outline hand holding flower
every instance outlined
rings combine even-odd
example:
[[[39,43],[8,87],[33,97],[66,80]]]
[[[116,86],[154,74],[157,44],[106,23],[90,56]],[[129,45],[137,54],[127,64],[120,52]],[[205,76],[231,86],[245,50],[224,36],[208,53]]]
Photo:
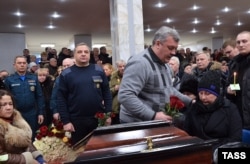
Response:
[[[155,116],[154,120],[160,120],[172,122],[172,117],[168,115],[167,115],[163,112],[157,112]]]
[[[63,128],[65,131],[74,132],[75,131],[74,127],[72,123],[67,123],[69,124],[65,124],[63,127]]]
[[[108,118],[107,119],[105,123],[106,127],[108,125],[111,125],[111,120],[112,122],[111,117],[110,117]]]
[[[178,117],[179,115],[179,110],[183,108],[184,108],[185,105],[184,104],[178,97],[174,96],[170,96],[170,103],[166,104],[165,109],[165,111],[164,111],[166,115],[168,115],[174,118],[174,117]]]
[[[98,120],[98,126],[101,127],[99,126],[110,125],[111,123],[111,117],[114,117],[115,116],[113,112],[104,113],[100,112],[98,112],[95,114],[95,118],[99,119]]]

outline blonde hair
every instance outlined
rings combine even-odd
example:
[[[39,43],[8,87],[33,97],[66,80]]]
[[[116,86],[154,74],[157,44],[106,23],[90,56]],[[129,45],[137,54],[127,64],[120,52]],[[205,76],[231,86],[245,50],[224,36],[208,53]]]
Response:
[[[108,69],[112,70],[112,73],[114,71],[114,67],[109,63],[106,63],[102,65],[104,66],[102,67],[107,66]]]
[[[49,69],[47,68],[39,68],[36,73],[37,73],[37,75],[42,74],[46,73],[44,74],[49,75]]]

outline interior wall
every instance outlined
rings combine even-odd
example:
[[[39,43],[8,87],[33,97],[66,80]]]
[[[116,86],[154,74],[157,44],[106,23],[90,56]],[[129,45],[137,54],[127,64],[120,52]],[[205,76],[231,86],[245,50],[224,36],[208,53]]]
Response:
[[[13,64],[15,56],[19,55],[23,55],[23,49],[25,49],[25,34],[15,33],[0,33],[0,70],[6,69],[9,73],[13,73],[14,71]]]

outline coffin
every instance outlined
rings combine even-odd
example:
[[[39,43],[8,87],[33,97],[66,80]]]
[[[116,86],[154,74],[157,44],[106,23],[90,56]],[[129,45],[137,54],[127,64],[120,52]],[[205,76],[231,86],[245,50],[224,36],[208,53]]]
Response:
[[[88,140],[85,139],[86,144],[83,152],[81,152],[77,158],[72,164],[88,163],[130,163],[128,162],[151,164],[151,163],[158,164],[169,163],[173,164],[188,163],[200,163],[198,164],[207,163],[211,164],[212,154],[212,146],[218,141],[214,140],[205,141],[196,137],[190,136],[184,131],[177,128],[169,123],[161,121],[144,121],[146,122],[141,122],[122,124],[98,128],[91,133]]]

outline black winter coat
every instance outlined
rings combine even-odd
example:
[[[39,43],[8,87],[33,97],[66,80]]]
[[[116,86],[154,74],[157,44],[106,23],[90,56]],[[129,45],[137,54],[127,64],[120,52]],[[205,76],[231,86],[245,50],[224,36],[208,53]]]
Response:
[[[187,113],[184,125],[184,130],[189,133],[189,135],[198,137],[205,140],[212,139],[218,139],[219,143],[217,146],[230,142],[241,141],[242,133],[242,123],[240,115],[238,110],[235,104],[231,103],[228,99],[218,98],[213,104],[206,106],[202,104],[199,100],[189,108]]]
[[[234,83],[234,79],[233,75],[235,71],[237,73],[236,78],[236,83],[240,85],[240,90],[238,91],[236,91],[236,95],[227,95],[227,98],[231,100],[232,102],[236,104],[240,112],[240,114],[242,118],[243,123],[243,127],[244,129],[248,129],[250,130],[250,84],[250,54],[244,55],[238,54],[240,55],[235,56],[230,64],[229,70],[230,72],[228,82],[229,84],[233,84]]]

